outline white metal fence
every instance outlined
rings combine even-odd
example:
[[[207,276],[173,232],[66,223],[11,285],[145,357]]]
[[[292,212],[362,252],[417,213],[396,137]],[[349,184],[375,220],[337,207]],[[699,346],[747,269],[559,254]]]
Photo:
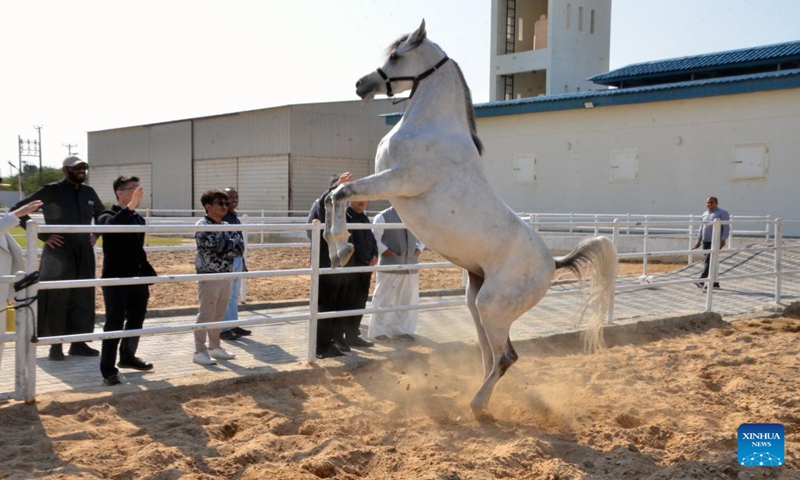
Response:
[[[17,293],[16,332],[3,335],[2,342],[15,342],[15,390],[5,396],[33,402],[36,389],[36,347],[59,343],[191,332],[197,330],[214,328],[303,322],[307,322],[307,361],[315,361],[316,322],[330,318],[383,311],[424,310],[464,305],[463,298],[426,301],[417,305],[323,313],[317,310],[319,275],[340,274],[341,270],[319,268],[320,235],[312,234],[310,243],[311,255],[311,268],[280,270],[253,270],[246,272],[196,275],[164,275],[156,277],[57,281],[43,281]],[[35,329],[36,304],[28,299],[35,299],[39,290],[51,289],[163,283],[231,278],[277,277],[303,274],[309,277],[309,307],[307,313],[201,324],[186,324],[144,328],[140,330],[105,332],[37,338]],[[589,234],[608,234],[618,246],[624,237],[641,239],[641,251],[619,254],[620,260],[643,260],[643,278],[647,278],[647,261],[654,258],[698,255],[691,247],[662,250],[654,250],[647,244],[656,237],[667,234],[692,239],[697,228],[705,224],[693,218],[659,220],[643,219],[607,219],[598,217],[590,220],[574,218],[569,222],[531,221],[532,227],[540,231],[545,238],[571,237],[575,242]],[[762,277],[774,278],[774,300],[776,307],[781,301],[781,284],[788,276],[800,273],[800,268],[784,269],[783,253],[786,248],[798,248],[784,244],[783,230],[786,223],[800,224],[779,219],[738,219],[728,222],[733,236],[758,239],[760,244],[738,247],[728,246],[724,252],[771,252],[774,256],[773,269],[742,275],[726,275],[725,280]],[[38,266],[37,233],[97,233],[143,232],[150,234],[192,235],[198,231],[224,231],[232,229],[229,225],[200,226],[183,224],[134,226],[75,226],[41,225],[31,221],[27,230],[27,272],[35,271]],[[261,235],[276,232],[291,232],[305,236],[309,229],[317,233],[324,227],[315,221],[314,225],[291,223],[276,224],[248,223],[235,227],[248,235]],[[348,273],[453,267],[448,262],[421,264],[348,268]],[[662,285],[675,285],[698,282],[697,278],[678,278],[637,285],[618,282],[614,291],[622,292]],[[721,250],[716,247],[709,251],[711,266],[708,282],[718,282]],[[348,229],[403,228],[401,224],[352,224]],[[249,247],[264,248],[293,246],[308,248],[309,242],[258,244]],[[705,311],[712,311],[715,289],[709,288],[706,293]],[[714,245],[718,245],[722,222],[715,221],[713,225]],[[21,272],[14,276],[0,276],[2,282],[18,281],[25,274]],[[579,294],[578,288],[551,292],[547,295]],[[191,246],[178,247],[149,247],[153,249],[195,248]],[[761,238],[772,239],[768,244]]]

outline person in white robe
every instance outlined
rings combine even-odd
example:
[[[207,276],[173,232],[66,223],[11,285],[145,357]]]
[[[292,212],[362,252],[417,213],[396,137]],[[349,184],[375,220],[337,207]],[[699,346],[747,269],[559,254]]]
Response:
[[[403,270],[394,272],[377,272],[377,282],[372,301],[372,307],[385,307],[405,305],[415,305],[419,303],[419,275],[417,270]],[[424,246],[408,229],[372,229],[377,242],[379,255],[379,265],[416,264]],[[371,314],[367,337],[379,341],[402,340],[413,341],[419,312],[415,311],[380,312]],[[390,207],[376,215],[372,224],[403,223],[394,208]]]
[[[0,218],[0,275],[13,275],[18,271],[25,270],[23,252],[21,248],[14,238],[9,233],[11,229],[19,225],[19,219],[40,208],[44,204],[40,200],[36,200],[24,205]],[[1,297],[7,300],[7,304],[12,304],[14,297],[14,291],[13,284],[9,283],[4,283],[0,285]],[[2,357],[5,343],[4,338],[0,338],[0,365],[2,362]],[[2,317],[5,320],[8,314],[8,309]],[[6,322],[4,320],[1,327],[5,330]],[[0,337],[4,336],[4,331],[0,332]]]

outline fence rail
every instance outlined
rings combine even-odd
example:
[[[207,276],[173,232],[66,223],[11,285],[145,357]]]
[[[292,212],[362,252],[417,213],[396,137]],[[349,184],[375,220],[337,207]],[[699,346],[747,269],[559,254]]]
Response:
[[[33,402],[36,390],[36,346],[68,342],[182,333],[213,328],[307,322],[307,362],[315,362],[316,325],[319,320],[338,317],[379,312],[448,308],[464,304],[463,299],[428,301],[421,304],[324,313],[317,311],[320,275],[342,273],[338,270],[319,267],[320,231],[324,227],[317,222],[313,224],[286,223],[276,224],[246,222],[235,227],[248,235],[276,232],[293,232],[311,236],[311,242],[248,245],[248,248],[302,247],[311,249],[311,267],[285,270],[262,270],[246,272],[194,275],[164,275],[156,277],[45,281],[32,285],[17,294],[16,332],[2,336],[2,342],[15,341],[15,389],[13,393],[0,395]],[[203,324],[187,324],[153,327],[134,330],[45,337],[36,338],[35,322],[37,306],[34,300],[39,290],[67,288],[166,283],[218,279],[276,277],[290,275],[309,276],[309,308],[307,313],[254,318]],[[580,238],[597,233],[609,234],[616,245],[624,238],[641,238],[642,252],[620,253],[619,258],[625,260],[643,260],[643,278],[647,278],[647,260],[662,256],[690,256],[699,254],[689,244],[686,249],[654,250],[647,243],[673,229],[678,237],[685,236],[692,240],[695,229],[710,223],[713,227],[712,249],[706,252],[710,257],[709,285],[720,280],[719,266],[721,251],[718,245],[722,225],[730,225],[734,236],[773,239],[770,245],[726,247],[725,252],[773,252],[774,258],[773,269],[742,275],[726,275],[724,279],[774,277],[774,306],[780,305],[782,282],[787,276],[800,273],[800,269],[784,269],[783,254],[785,249],[799,246],[786,244],[783,234],[785,224],[799,225],[798,221],[786,222],[780,219],[738,217],[728,222],[702,222],[694,218],[646,218],[602,219],[598,216],[589,224],[574,216],[569,222],[527,220],[533,228],[553,238],[572,237],[577,242]],[[193,234],[199,231],[229,231],[230,225],[157,224],[141,226],[84,226],[40,225],[32,220],[27,228],[27,272],[35,271],[38,265],[37,233],[102,233],[142,232],[149,234]],[[349,272],[368,272],[453,267],[448,261],[422,264],[347,268]],[[698,282],[694,277],[633,285],[616,284],[614,292],[625,292],[658,286],[677,285]],[[404,228],[403,224],[351,224],[350,229],[383,229]],[[711,311],[714,299],[714,288],[706,290],[705,311]],[[7,283],[21,279],[26,272],[20,272],[14,276],[1,276],[0,281]],[[547,295],[578,295],[579,288],[551,292]],[[193,246],[165,247],[165,249],[193,248]],[[162,247],[148,247],[153,251]]]

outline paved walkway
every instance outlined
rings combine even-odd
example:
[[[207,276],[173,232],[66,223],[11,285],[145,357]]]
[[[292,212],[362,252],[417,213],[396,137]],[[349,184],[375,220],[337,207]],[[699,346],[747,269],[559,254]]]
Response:
[[[225,348],[237,354],[237,358],[212,367],[203,367],[192,363],[193,337],[191,332],[145,337],[140,340],[139,356],[155,364],[155,369],[149,372],[122,370],[129,384],[112,388],[102,386],[98,358],[70,357],[61,362],[49,361],[47,347],[38,348],[36,395],[54,392],[77,391],[130,392],[249,375],[306,368],[307,322],[295,322],[250,327],[254,335],[232,342],[224,342]],[[721,264],[723,288],[714,292],[712,310],[724,316],[770,310],[773,305],[774,278],[768,276],[755,279],[725,280],[725,276],[769,271],[773,264],[771,252],[738,253],[727,256]],[[477,344],[475,330],[466,307],[461,306],[420,312],[416,342],[394,342],[356,351],[345,357],[320,361],[320,365],[334,365],[340,362],[358,362],[390,356],[395,350],[421,347],[435,348],[450,344]],[[693,283],[618,293],[615,297],[615,323],[620,324],[704,312],[705,296]],[[580,300],[568,286],[555,284],[542,302],[518,320],[512,328],[512,340],[527,339],[580,330],[575,321]],[[0,373],[0,394],[8,395],[14,388],[14,347],[7,343]],[[307,312],[307,307],[252,309],[244,306],[239,318],[255,319]],[[800,300],[800,276],[796,275],[783,281],[783,306]],[[699,263],[667,275],[656,275],[654,281],[696,278],[703,266]],[[181,315],[147,319],[145,326],[170,325],[194,323],[194,315]],[[800,250],[785,262],[784,270],[800,268]],[[618,285],[639,285],[637,277],[618,278]],[[366,329],[367,316],[361,329]],[[426,296],[422,302],[433,300]]]

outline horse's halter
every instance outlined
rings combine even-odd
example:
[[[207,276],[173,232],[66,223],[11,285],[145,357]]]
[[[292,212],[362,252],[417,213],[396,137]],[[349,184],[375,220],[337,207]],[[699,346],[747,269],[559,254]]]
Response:
[[[408,98],[411,99],[415,92],[420,81],[421,81],[429,76],[444,65],[450,58],[446,56],[436,64],[436,65],[415,77],[411,76],[393,77],[388,77],[382,69],[378,67],[377,72],[385,82],[387,91],[386,95],[393,98],[394,94],[391,87],[391,82],[404,81],[412,81],[413,83],[411,93]]]

